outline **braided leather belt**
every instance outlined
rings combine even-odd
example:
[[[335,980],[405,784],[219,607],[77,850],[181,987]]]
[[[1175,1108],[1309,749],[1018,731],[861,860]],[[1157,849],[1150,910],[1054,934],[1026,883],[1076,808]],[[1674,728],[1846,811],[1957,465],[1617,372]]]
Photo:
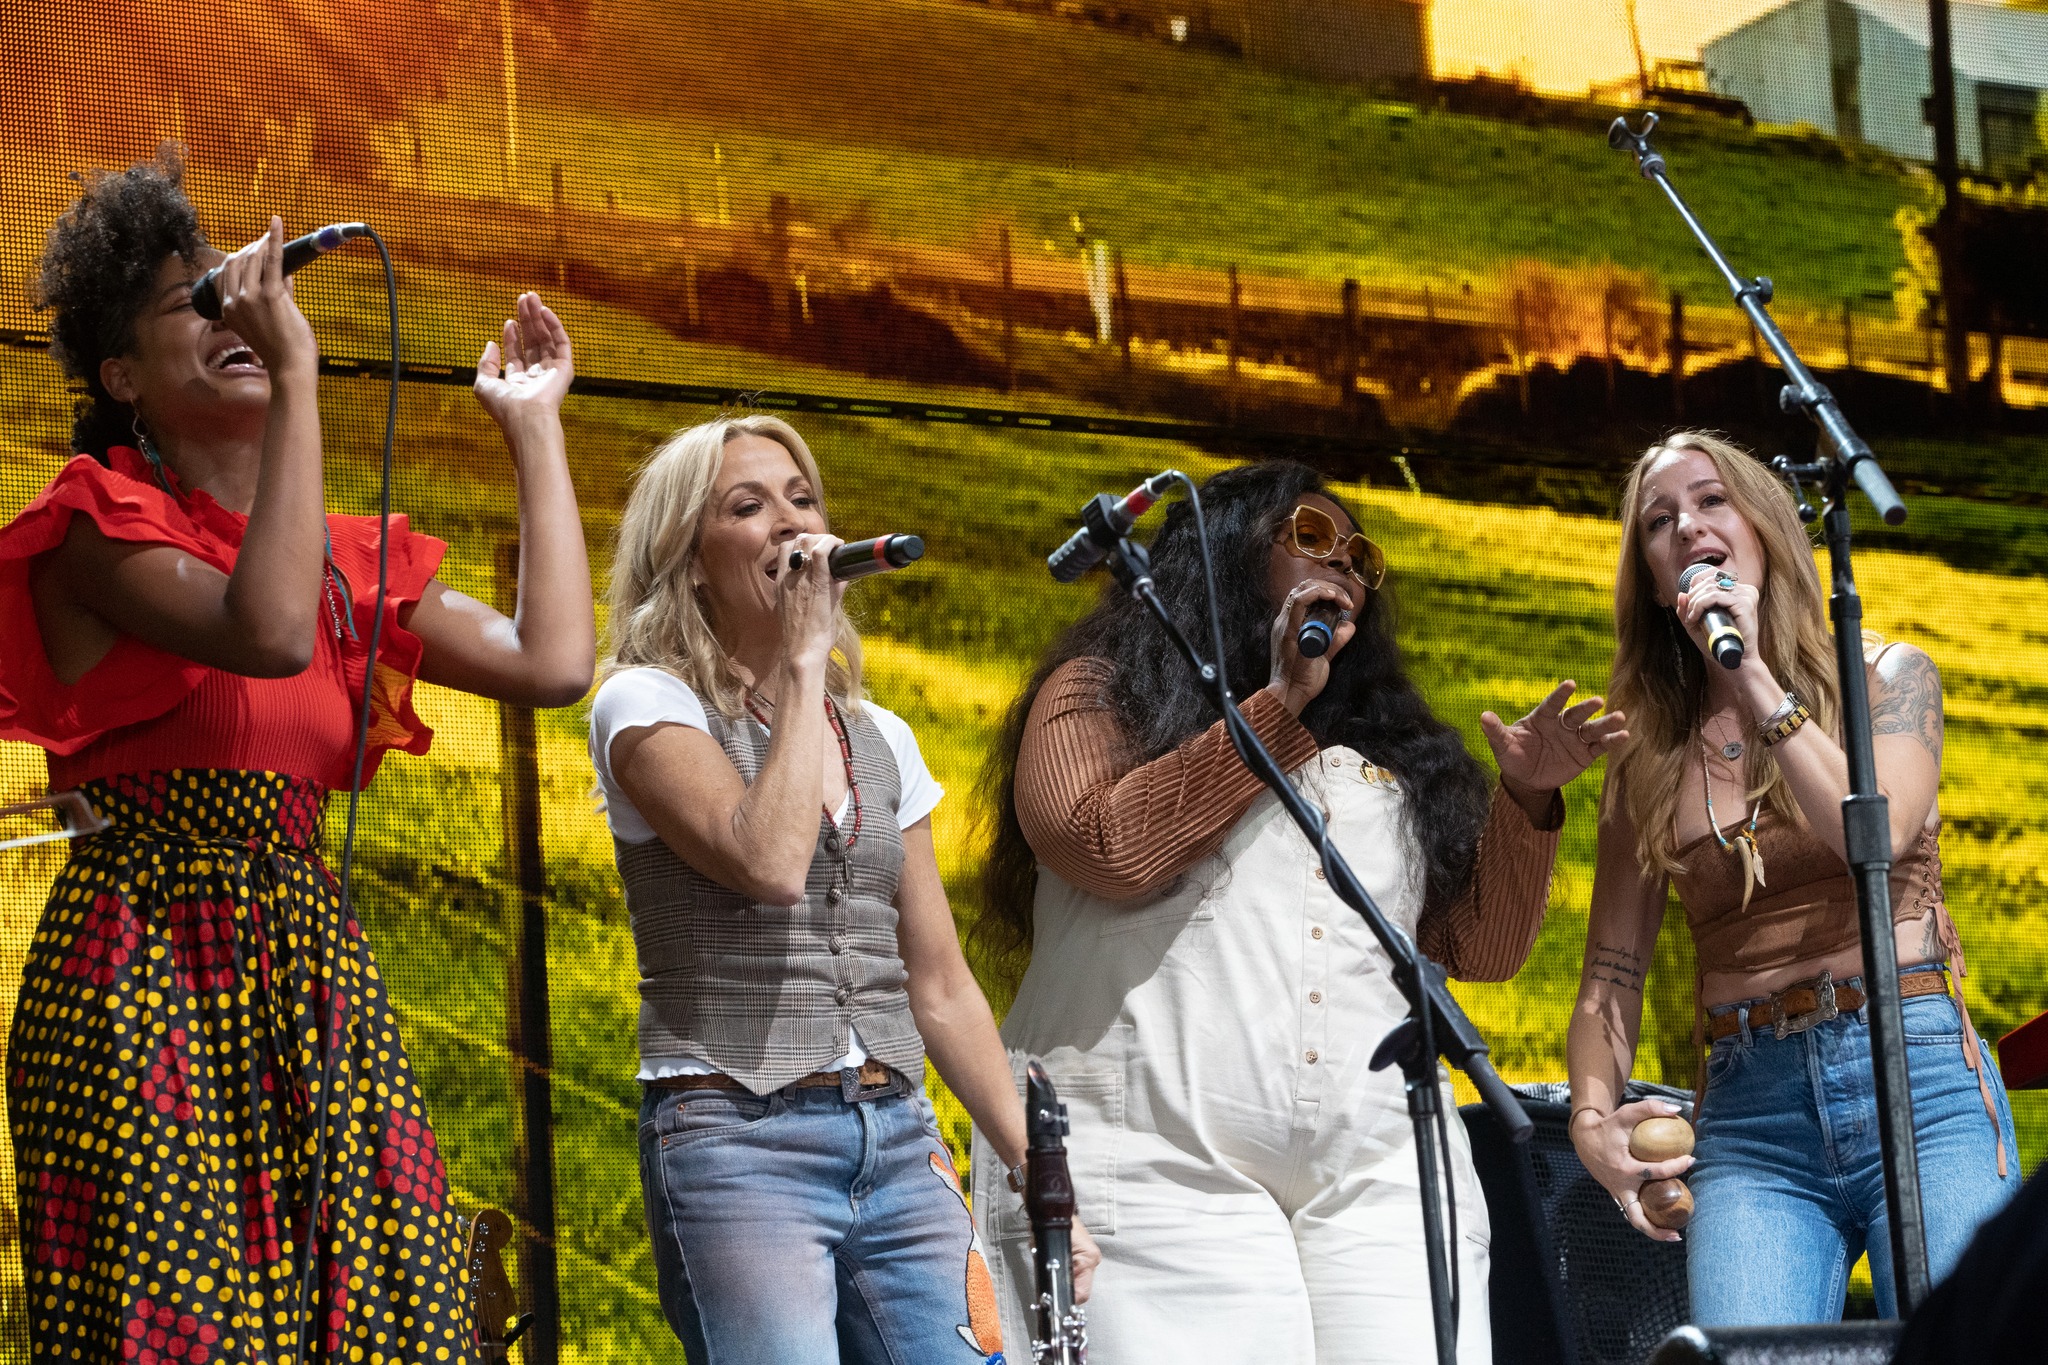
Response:
[[[1836,985],[1828,972],[1823,971],[1817,977],[1796,983],[1743,1010],[1735,1009],[1709,1016],[1708,1035],[1715,1041],[1740,1033],[1745,1012],[1752,1032],[1770,1029],[1777,1040],[1799,1033],[1864,1006],[1867,994],[1853,985]],[[1900,976],[1900,998],[1949,994],[1946,970],[1909,972]]]

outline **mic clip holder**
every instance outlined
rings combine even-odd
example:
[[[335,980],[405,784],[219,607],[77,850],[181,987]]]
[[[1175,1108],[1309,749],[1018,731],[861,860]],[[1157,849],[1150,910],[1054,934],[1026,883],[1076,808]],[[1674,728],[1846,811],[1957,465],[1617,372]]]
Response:
[[[1810,525],[1819,518],[1820,513],[1806,496],[1802,481],[1820,482],[1827,476],[1828,468],[1825,464],[1793,462],[1788,456],[1780,455],[1769,460],[1769,467],[1787,483],[1793,495],[1796,511],[1802,523]]]

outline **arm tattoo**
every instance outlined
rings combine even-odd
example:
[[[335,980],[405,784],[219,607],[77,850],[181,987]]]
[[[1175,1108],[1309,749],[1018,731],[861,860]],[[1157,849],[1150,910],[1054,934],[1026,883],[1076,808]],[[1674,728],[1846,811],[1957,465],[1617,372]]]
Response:
[[[1632,992],[1641,993],[1645,981],[1641,955],[1629,949],[1597,942],[1590,957],[1587,970],[1589,979],[1613,985]]]
[[[1872,707],[1872,735],[1905,734],[1914,737],[1939,762],[1943,738],[1943,718],[1940,676],[1932,660],[1921,651],[1909,648],[1896,651],[1897,666],[1879,671],[1882,694]]]

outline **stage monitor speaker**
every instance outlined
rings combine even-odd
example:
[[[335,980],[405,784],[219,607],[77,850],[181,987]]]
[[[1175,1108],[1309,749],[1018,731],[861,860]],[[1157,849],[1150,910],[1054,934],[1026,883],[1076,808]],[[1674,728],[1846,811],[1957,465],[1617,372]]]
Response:
[[[1842,1322],[1810,1325],[1702,1329],[1694,1326],[1681,1327],[1666,1338],[1649,1358],[1647,1365],[1889,1365],[1899,1341],[1901,1324],[1895,1320]]]
[[[1640,1365],[1661,1340],[1690,1318],[1684,1243],[1653,1243],[1630,1226],[1579,1160],[1567,1133],[1570,1109],[1568,1087],[1558,1084],[1517,1087],[1536,1129],[1526,1145],[1511,1144],[1482,1104],[1462,1107],[1488,1206],[1493,1232],[1490,1293],[1495,1365]],[[1631,1082],[1626,1099],[1665,1098],[1680,1104],[1690,1116],[1689,1093]]]

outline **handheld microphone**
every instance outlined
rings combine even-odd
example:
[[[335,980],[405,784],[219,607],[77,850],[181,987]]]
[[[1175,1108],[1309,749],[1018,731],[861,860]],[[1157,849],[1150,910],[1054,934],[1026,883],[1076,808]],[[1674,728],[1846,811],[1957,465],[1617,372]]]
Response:
[[[1745,650],[1745,641],[1729,613],[1721,608],[1711,608],[1704,615],[1710,653],[1725,669],[1734,670],[1741,664]],[[1719,572],[1716,566],[1702,562],[1691,565],[1683,571],[1678,581],[1680,593],[1688,593],[1695,582],[1704,575]]]
[[[904,567],[924,556],[924,544],[919,536],[905,534],[894,534],[841,545],[829,553],[830,576],[836,580],[849,580]],[[802,550],[792,550],[788,560],[790,570],[800,570],[807,560]]]
[[[1319,658],[1328,651],[1334,640],[1334,625],[1348,619],[1348,613],[1333,603],[1319,601],[1308,609],[1310,614],[1299,629],[1296,642],[1298,652],[1305,658]]]
[[[1101,493],[1082,509],[1083,526],[1047,558],[1048,568],[1057,582],[1073,583],[1105,558],[1117,543],[1181,475],[1171,469],[1149,478],[1120,500]]]
[[[285,276],[294,273],[321,255],[351,239],[367,235],[369,228],[365,223],[353,222],[327,226],[288,241],[283,245],[281,267]],[[219,290],[219,277],[224,266],[217,266],[207,272],[191,287],[191,301],[194,309],[203,319],[216,320],[221,319],[223,302]]]

